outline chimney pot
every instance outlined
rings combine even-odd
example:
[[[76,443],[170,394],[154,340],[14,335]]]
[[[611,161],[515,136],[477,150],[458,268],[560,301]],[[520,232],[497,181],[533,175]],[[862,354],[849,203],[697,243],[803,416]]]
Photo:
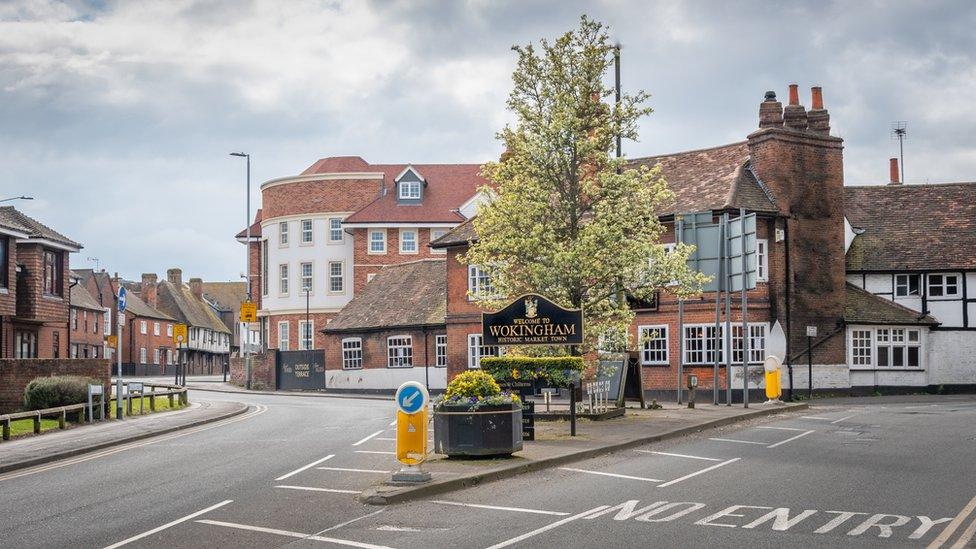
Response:
[[[896,158],[890,158],[889,163],[890,180],[889,184],[895,185],[901,184],[899,172],[898,159]]]
[[[824,109],[823,104],[822,89],[819,85],[811,88],[811,93],[812,103],[811,110],[815,110]]]
[[[167,280],[171,283],[177,286],[182,286],[182,270],[178,268],[172,268],[167,270]]]
[[[143,273],[142,276],[140,298],[151,307],[156,308],[157,306],[157,275],[154,273]]]
[[[764,102],[765,101],[770,102],[775,102],[776,100],[776,95],[775,91],[770,90],[765,92]]]
[[[766,91],[764,101],[760,103],[759,116],[759,128],[782,127],[783,123],[783,111],[782,104],[776,100],[776,95],[774,91]]]
[[[202,299],[203,292],[202,287],[203,282],[201,278],[195,278],[189,278],[189,284],[191,292],[194,296],[198,300]]]
[[[794,106],[799,105],[798,84],[789,84],[789,105]]]

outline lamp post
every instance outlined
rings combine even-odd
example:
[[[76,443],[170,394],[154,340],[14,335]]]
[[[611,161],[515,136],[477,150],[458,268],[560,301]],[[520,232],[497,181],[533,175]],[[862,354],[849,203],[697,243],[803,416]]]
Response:
[[[230,153],[231,156],[246,158],[246,186],[245,215],[246,237],[245,253],[246,275],[246,282],[247,290],[245,299],[250,302],[251,290],[250,255],[251,238],[250,229],[251,225],[250,202],[250,154],[241,152]],[[247,390],[251,390],[251,366],[246,334],[248,330],[246,325],[242,331],[242,343],[243,355],[245,366],[245,386]]]
[[[311,287],[306,285],[305,289],[306,297],[306,327],[309,331],[309,338],[308,343],[305,350],[311,350],[313,346],[313,337],[312,330],[310,322],[310,293]],[[305,334],[302,334],[303,339]]]
[[[21,195],[23,196],[12,197],[1,199],[0,198],[0,202],[4,202],[16,200],[33,200],[34,198],[30,196],[25,196]]]

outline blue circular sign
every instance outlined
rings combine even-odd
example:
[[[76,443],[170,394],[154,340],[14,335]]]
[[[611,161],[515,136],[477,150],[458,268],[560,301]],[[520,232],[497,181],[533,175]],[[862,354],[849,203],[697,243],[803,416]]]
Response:
[[[411,381],[405,383],[399,387],[396,393],[395,398],[399,410],[406,414],[413,414],[418,412],[428,405],[429,395],[425,387],[421,383]]]
[[[125,312],[126,306],[126,300],[127,292],[124,286],[120,286],[118,292],[118,312]]]

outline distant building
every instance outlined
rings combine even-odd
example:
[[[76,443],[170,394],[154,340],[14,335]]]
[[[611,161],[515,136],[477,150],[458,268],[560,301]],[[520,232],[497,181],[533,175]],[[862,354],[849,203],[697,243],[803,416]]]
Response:
[[[203,281],[199,278],[191,278],[188,284],[183,284],[181,268],[168,269],[166,280],[156,282],[155,274],[143,275],[141,295],[149,295],[156,301],[155,306],[179,322],[188,325],[188,341],[179,354],[185,357],[184,362],[188,367],[188,374],[217,374],[222,373],[229,360],[231,337],[231,331],[220,319],[203,297]],[[154,288],[156,293],[152,296]]]
[[[241,305],[247,298],[247,287],[246,282],[203,282],[203,297],[227,328],[231,330],[232,334],[230,349],[232,355],[240,356],[241,350],[241,335],[243,331],[247,330],[248,351],[256,354],[262,350],[262,342],[260,336],[259,324],[254,322],[249,330],[247,324],[240,322],[240,313]]]
[[[107,358],[106,351],[105,336],[111,332],[111,316],[110,309],[104,307],[95,300],[81,281],[80,276],[72,270],[71,275],[72,282],[69,286],[70,298],[68,341],[69,357],[74,358]]]

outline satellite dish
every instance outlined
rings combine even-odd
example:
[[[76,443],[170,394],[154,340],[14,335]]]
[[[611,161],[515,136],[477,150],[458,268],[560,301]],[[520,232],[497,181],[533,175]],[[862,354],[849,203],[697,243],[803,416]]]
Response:
[[[775,356],[781,363],[785,361],[787,343],[785,333],[778,319],[773,325],[770,330],[767,341],[767,356]]]

